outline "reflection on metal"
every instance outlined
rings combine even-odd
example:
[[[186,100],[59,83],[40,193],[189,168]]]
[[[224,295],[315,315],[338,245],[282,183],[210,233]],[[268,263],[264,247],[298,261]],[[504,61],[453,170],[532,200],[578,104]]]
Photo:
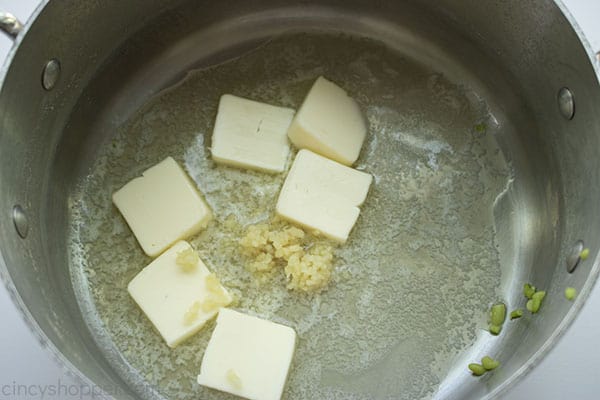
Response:
[[[20,205],[14,205],[12,215],[14,225],[17,232],[21,238],[26,239],[28,232],[28,220],[24,210]]]
[[[59,79],[61,70],[61,66],[60,62],[56,59],[51,59],[53,60],[48,61],[45,66],[42,73],[42,85],[44,89],[48,91],[52,90],[55,86]]]
[[[574,97],[571,91],[566,87],[564,87],[559,90],[557,98],[558,102],[558,106],[560,111],[564,118],[568,120],[573,119],[575,112],[575,102]]]
[[[14,39],[22,30],[23,26],[19,20],[13,15],[9,13],[4,12],[0,12],[0,29],[9,36]]]
[[[580,255],[584,247],[584,243],[582,240],[578,240],[573,246],[568,254],[566,261],[567,271],[570,273],[574,272],[574,271],[580,263],[581,259]]]

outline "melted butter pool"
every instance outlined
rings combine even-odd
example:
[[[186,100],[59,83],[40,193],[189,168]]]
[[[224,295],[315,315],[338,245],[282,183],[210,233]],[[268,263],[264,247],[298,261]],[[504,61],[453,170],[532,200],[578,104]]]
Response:
[[[196,382],[203,353],[213,329],[212,323],[178,348],[170,350],[127,294],[127,283],[151,260],[144,255],[126,224],[111,202],[111,193],[169,155],[184,165],[214,211],[216,220],[192,241],[206,263],[240,299],[239,309],[292,326],[300,336],[285,395],[289,399],[417,399],[431,397],[451,367],[452,360],[473,344],[478,331],[485,326],[485,312],[501,286],[501,271],[495,238],[493,208],[496,197],[505,190],[511,174],[493,136],[496,128],[484,102],[466,88],[448,81],[443,75],[395,53],[373,41],[346,37],[302,34],[280,37],[241,57],[210,68],[190,72],[184,80],[147,103],[99,151],[93,170],[71,199],[71,271],[85,319],[109,359],[116,360],[129,375],[168,399],[224,399],[232,396],[200,387]],[[210,137],[220,94],[229,93],[296,109],[319,74],[338,83],[358,101],[369,123],[369,134],[356,167],[376,177],[349,242],[337,250],[335,271],[329,291],[313,296],[288,292],[281,278],[261,287],[244,268],[238,245],[244,226],[270,218],[284,177],[217,166],[210,160]]]

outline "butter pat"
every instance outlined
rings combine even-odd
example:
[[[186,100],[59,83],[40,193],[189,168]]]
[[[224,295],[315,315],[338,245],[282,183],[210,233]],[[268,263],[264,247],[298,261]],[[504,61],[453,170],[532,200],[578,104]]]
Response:
[[[281,190],[276,207],[277,214],[310,230],[319,232],[328,237],[342,243],[346,241],[352,228],[356,222],[360,212],[359,206],[365,201],[372,179],[371,175],[348,167],[307,150],[301,150],[297,155]]]
[[[289,146],[286,134],[294,115],[294,110],[288,108],[278,107],[226,94],[221,97],[212,137],[212,157],[215,162],[233,166],[270,172],[283,172],[289,153]]]
[[[228,309],[222,309],[217,319],[217,324],[203,357],[200,374],[197,379],[199,384],[215,389],[253,400],[280,400],[283,391],[295,348],[296,334],[292,328],[269,321]]]
[[[288,137],[295,146],[302,149],[307,149],[348,166],[353,164],[358,157],[367,132],[367,125],[355,100],[348,96],[342,88],[320,76],[310,90],[294,119],[288,131]]]
[[[127,222],[145,253],[152,257],[157,256],[178,240],[187,238],[197,233],[206,226],[212,215],[209,208],[202,198],[195,185],[173,158],[169,157],[163,161],[145,171],[142,176],[134,179],[112,195],[113,201]]]
[[[178,255],[195,251],[186,241],[179,241],[146,267],[129,283],[128,288],[129,293],[162,336],[169,347],[174,347],[200,330],[206,322],[215,316],[221,307],[228,305],[232,301],[231,297],[210,272],[199,257],[195,257],[195,265],[191,267],[188,256],[183,264],[180,256],[178,264]],[[209,308],[202,306],[210,304]]]

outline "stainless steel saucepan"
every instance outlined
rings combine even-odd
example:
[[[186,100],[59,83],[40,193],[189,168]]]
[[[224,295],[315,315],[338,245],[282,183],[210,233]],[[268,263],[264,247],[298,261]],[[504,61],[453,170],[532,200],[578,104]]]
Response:
[[[214,399],[228,397],[194,383],[212,325],[174,350],[166,346],[127,294],[126,284],[149,262],[111,202],[112,192],[166,156],[173,156],[190,174],[215,212],[216,222],[192,240],[206,262],[240,298],[240,308],[292,325],[300,337],[285,394],[287,399],[475,399],[496,397],[537,364],[567,329],[585,301],[599,274],[600,223],[596,217],[600,200],[600,91],[596,61],[577,26],[559,1],[441,0],[369,1],[357,0],[247,1],[133,0],[119,1],[44,1],[24,28],[4,14],[2,28],[16,39],[2,73],[0,116],[0,273],[13,299],[40,340],[59,361],[87,383],[103,389],[106,396],[122,399]],[[247,225],[270,218],[283,177],[214,166],[210,156],[210,139],[219,96],[226,92],[296,109],[315,78],[322,75],[341,85],[357,100],[369,124],[369,133],[356,167],[374,175],[374,183],[348,243],[336,250],[336,268],[328,291],[310,297],[287,291],[283,285],[255,285],[238,250],[239,235]],[[547,292],[541,311],[505,323],[500,336],[487,332],[489,306],[504,301],[509,311],[526,306],[521,286],[528,282]],[[499,359],[501,367],[482,377],[472,377],[466,366],[486,355]],[[564,298],[565,287],[575,287],[580,293],[573,303]],[[591,251],[585,261],[578,257],[584,247]]]

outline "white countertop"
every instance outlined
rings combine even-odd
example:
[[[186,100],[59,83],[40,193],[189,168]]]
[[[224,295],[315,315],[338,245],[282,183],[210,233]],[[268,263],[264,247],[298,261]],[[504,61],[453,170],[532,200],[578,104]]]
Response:
[[[600,346],[596,343],[600,338],[600,290],[599,283],[576,321],[560,342],[538,367],[503,398],[513,400],[561,400],[565,399],[590,400],[600,398]],[[52,400],[73,399],[86,400],[95,398],[71,378],[67,377],[54,363],[36,341],[14,307],[4,287],[0,284],[0,313],[4,321],[0,330],[0,399],[43,399]],[[600,50],[600,0],[563,0],[586,33],[593,49]],[[25,22],[40,0],[0,0],[0,10],[10,11]],[[9,39],[0,36],[0,58],[4,59],[11,44]],[[59,394],[51,395],[52,390]]]

